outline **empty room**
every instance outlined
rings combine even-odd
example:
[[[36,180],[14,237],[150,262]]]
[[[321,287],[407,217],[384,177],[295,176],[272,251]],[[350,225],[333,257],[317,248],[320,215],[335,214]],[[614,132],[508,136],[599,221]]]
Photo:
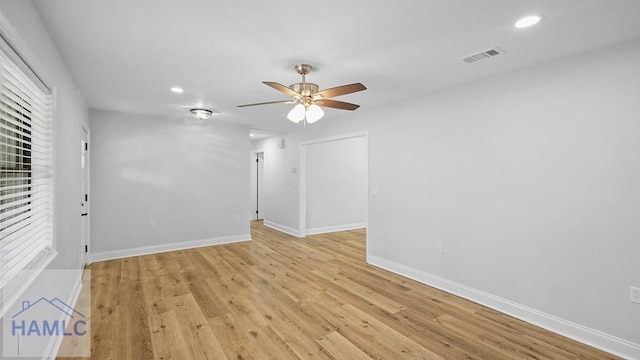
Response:
[[[322,2],[182,0],[0,0],[0,359],[275,359],[363,360],[382,359],[640,359],[640,0],[485,0],[327,1]]]

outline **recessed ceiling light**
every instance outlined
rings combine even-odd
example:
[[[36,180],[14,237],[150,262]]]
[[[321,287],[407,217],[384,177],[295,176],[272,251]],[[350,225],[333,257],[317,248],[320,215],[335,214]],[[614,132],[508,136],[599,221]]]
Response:
[[[177,93],[182,93],[185,91],[182,88],[178,87],[172,87],[171,90],[172,92]]]
[[[530,15],[532,16],[527,16],[520,19],[515,23],[515,27],[518,28],[526,28],[534,25],[538,23],[542,18],[542,16],[538,15]]]

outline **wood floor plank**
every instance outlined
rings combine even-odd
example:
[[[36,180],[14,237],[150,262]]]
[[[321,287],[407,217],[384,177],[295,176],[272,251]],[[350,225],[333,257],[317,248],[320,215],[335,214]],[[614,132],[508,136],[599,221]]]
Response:
[[[229,359],[243,359],[298,360],[300,359],[289,346],[272,331],[261,326],[253,323],[246,318],[241,316],[235,316],[230,313],[222,317],[210,319],[209,324],[214,329],[215,335],[221,339],[225,339],[231,346],[224,347]]]
[[[144,312],[142,304],[123,304],[117,306],[116,313],[116,323],[119,325],[116,334],[116,344],[115,348],[118,359],[154,359],[154,354],[151,333],[147,319],[146,313]]]
[[[331,355],[333,359],[367,360],[372,360],[372,358],[352,343],[346,339],[337,332],[332,332],[316,340],[327,353]]]
[[[131,257],[129,258],[125,258],[121,260],[121,268],[120,281],[139,281],[141,275],[140,264],[137,257]]]
[[[297,238],[266,227],[260,222],[252,222],[251,227],[253,241],[98,262],[91,265],[91,359],[121,359],[323,360],[418,359],[481,360],[496,359],[620,359],[614,356],[463,299],[366,263],[366,231],[362,229]]]
[[[333,283],[342,288],[342,291],[350,292],[367,300],[384,310],[393,313],[403,310],[405,306],[382,295],[376,292],[372,289],[358,284],[338,274],[327,274],[324,272],[314,270],[313,273],[322,278]]]
[[[418,359],[441,360],[441,357],[427,349],[400,333],[357,308],[349,304],[330,310],[331,315],[334,320],[339,332],[346,338],[359,348],[362,349],[373,358],[388,359]],[[378,339],[385,339],[379,342]]]
[[[261,289],[262,297],[259,302],[264,304],[272,309],[272,313],[265,312],[264,315],[275,316],[279,317],[288,323],[288,330],[302,333],[307,335],[310,339],[314,339],[336,329],[326,319],[314,309],[304,306],[304,301],[298,301],[289,297],[288,295],[272,285],[262,284]],[[309,296],[313,297],[318,296],[318,293],[310,293]]]
[[[203,312],[207,318],[213,317],[227,313],[228,309],[214,289],[207,281],[207,277],[203,276],[203,272],[191,271],[181,271],[180,275]]]
[[[234,359],[251,360],[258,359],[258,354],[254,353],[245,339],[245,335],[242,331],[243,329],[239,327],[235,318],[230,312],[226,314],[208,319],[209,325],[216,337],[223,346],[223,349],[228,359]]]
[[[193,358],[184,334],[181,330],[178,318],[175,312],[171,311],[160,314],[149,316],[151,336],[153,348],[154,359],[162,360],[177,359],[189,359]]]
[[[180,277],[179,273],[175,273],[171,273],[165,274],[144,280],[141,284],[146,298],[150,300],[155,299],[159,299],[182,295],[189,294],[189,287]]]
[[[190,293],[186,295],[178,296],[172,298],[167,301],[171,308],[176,314],[181,331],[189,340],[187,343],[190,348],[193,359],[213,359],[228,360],[224,352],[223,353],[222,347],[210,328],[207,318],[204,315],[195,299]]]
[[[269,296],[264,296],[269,292],[265,291],[250,299],[237,299],[243,303],[243,308],[247,311],[244,317],[270,337],[282,345],[301,359],[317,359],[326,360],[330,359],[313,339],[316,334],[323,334],[334,329],[325,327],[322,322],[304,310],[300,304],[292,301],[283,294],[277,294],[273,293]],[[298,331],[292,331],[293,327]]]
[[[498,332],[488,332],[475,324],[473,324],[472,319],[466,318],[463,320],[448,314],[443,314],[435,320],[439,324],[452,329],[469,338],[484,344],[501,353],[503,358],[516,359],[534,359],[547,358],[547,356],[539,353],[530,346],[523,346],[520,344],[506,340],[504,335]],[[556,357],[562,359],[565,357]]]

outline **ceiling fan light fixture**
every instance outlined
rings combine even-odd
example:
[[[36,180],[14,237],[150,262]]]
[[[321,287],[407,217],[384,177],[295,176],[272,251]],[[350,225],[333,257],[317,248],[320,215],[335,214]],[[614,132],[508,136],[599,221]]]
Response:
[[[324,111],[318,105],[312,104],[307,108],[306,115],[306,122],[310,124],[315,122],[320,119],[324,116]]]
[[[208,109],[199,108],[195,108],[190,110],[190,112],[191,116],[195,118],[200,120],[204,120],[210,118],[212,115],[212,111]]]
[[[291,109],[287,116],[287,118],[291,121],[295,123],[299,123],[300,121],[304,120],[306,111],[304,105],[300,104],[298,104],[293,108]]]

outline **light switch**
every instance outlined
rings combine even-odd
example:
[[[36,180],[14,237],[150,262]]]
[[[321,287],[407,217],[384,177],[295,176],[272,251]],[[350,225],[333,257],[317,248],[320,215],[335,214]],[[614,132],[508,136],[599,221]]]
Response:
[[[379,192],[379,188],[377,187],[371,187],[371,196],[374,197],[379,197],[380,193]]]

